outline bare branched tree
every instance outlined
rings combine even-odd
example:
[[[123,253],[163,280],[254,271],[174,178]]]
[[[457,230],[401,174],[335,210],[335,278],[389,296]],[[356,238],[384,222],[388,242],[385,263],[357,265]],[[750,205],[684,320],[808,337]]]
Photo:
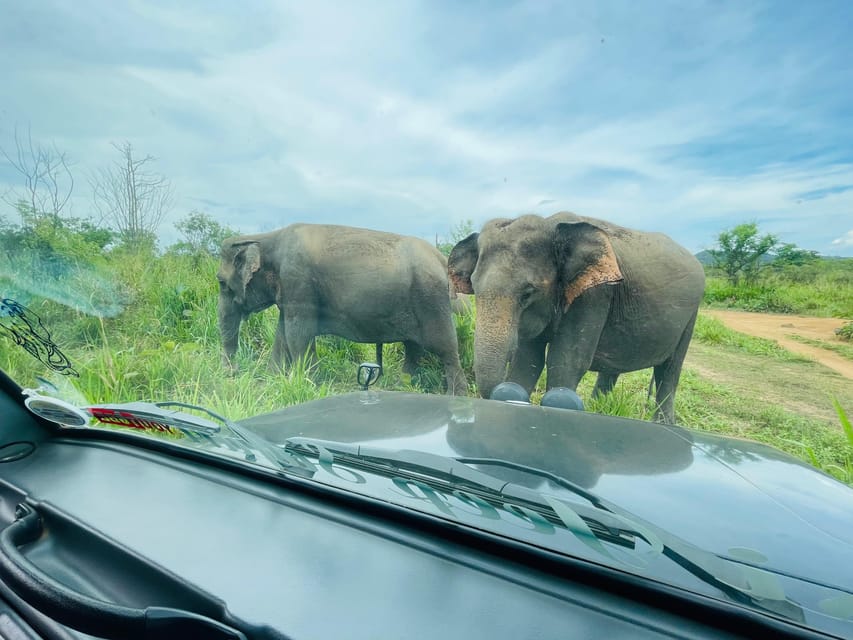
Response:
[[[159,226],[173,204],[174,192],[170,181],[163,176],[150,170],[149,165],[157,160],[149,155],[135,159],[132,145],[128,142],[113,145],[120,155],[120,159],[95,173],[91,180],[95,205],[104,220],[113,225],[124,242],[131,245],[142,242],[152,242]]]
[[[15,152],[10,154],[6,149],[0,148],[0,153],[7,161],[24,179],[24,186],[18,189],[12,189],[3,195],[3,200],[16,207],[23,202],[31,215],[39,216],[48,215],[58,219],[70,201],[74,186],[74,181],[67,155],[54,145],[49,147],[33,142],[29,126],[25,136],[19,133],[16,127],[14,136]]]

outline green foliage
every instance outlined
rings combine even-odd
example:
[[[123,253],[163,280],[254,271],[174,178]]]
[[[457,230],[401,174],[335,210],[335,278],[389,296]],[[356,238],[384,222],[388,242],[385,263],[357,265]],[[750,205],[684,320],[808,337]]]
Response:
[[[795,266],[797,267],[812,263],[819,259],[819,255],[817,251],[801,249],[792,243],[785,243],[778,246],[775,250],[772,264],[774,268],[783,268],[786,266]]]
[[[182,234],[182,240],[169,247],[168,251],[177,254],[196,256],[207,255],[218,256],[222,243],[226,238],[238,235],[238,232],[231,228],[218,222],[209,215],[198,211],[193,211],[175,224],[176,229]]]
[[[796,310],[790,303],[781,296],[777,289],[761,284],[751,284],[741,283],[735,286],[727,280],[716,278],[707,278],[704,298],[706,302],[720,304],[730,307],[735,307],[750,311],[778,313],[792,313]]]
[[[853,449],[853,426],[848,416],[837,399],[833,399],[833,404],[838,416],[846,437],[849,446]]]
[[[27,203],[21,202],[16,207],[21,219],[19,225],[0,216],[0,285],[4,296],[10,297],[27,306],[32,300],[40,301],[39,314],[49,321],[71,319],[70,323],[63,322],[65,336],[72,338],[81,335],[90,335],[93,329],[91,315],[111,315],[117,312],[123,296],[121,288],[116,286],[106,268],[107,260],[106,249],[112,238],[112,232],[87,220],[34,211]]]
[[[813,448],[805,443],[793,441],[803,449],[812,465],[822,469],[840,480],[849,484],[853,484],[853,425],[838,400],[833,397],[833,405],[840,421],[846,442],[839,447],[839,459],[835,462],[824,464],[819,460]]]
[[[841,339],[849,341],[853,341],[853,321],[847,321],[842,327],[838,328],[835,332]]]
[[[0,245],[6,251],[19,253],[25,250],[37,255],[44,261],[56,259],[89,259],[102,254],[115,237],[114,232],[98,225],[89,219],[66,217],[35,211],[26,202],[20,201],[15,206],[21,220],[20,224],[13,223],[0,215]]]
[[[458,223],[453,226],[448,237],[436,242],[436,246],[445,256],[449,256],[454,246],[463,239],[474,233],[473,220],[467,219]]]
[[[706,279],[705,302],[711,305],[762,312],[789,313],[835,317],[853,317],[853,259],[820,259],[798,266],[790,265],[777,269],[763,269],[753,283],[741,282],[734,286],[726,279],[709,274]]]
[[[722,270],[733,286],[737,285],[742,277],[749,282],[753,281],[758,272],[761,259],[771,251],[777,243],[777,238],[770,233],[759,237],[757,223],[751,222],[741,224],[721,232],[717,239],[717,247],[708,251],[715,260],[715,266]]]
[[[470,384],[474,382],[474,333],[476,321],[476,303],[472,296],[472,305],[461,314],[454,314],[454,319],[456,327],[459,349],[460,363]]]

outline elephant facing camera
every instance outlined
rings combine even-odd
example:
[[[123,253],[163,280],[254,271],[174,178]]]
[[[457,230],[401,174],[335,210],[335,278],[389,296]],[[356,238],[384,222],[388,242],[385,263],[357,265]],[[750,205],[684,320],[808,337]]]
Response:
[[[449,277],[455,291],[475,296],[474,372],[479,393],[487,399],[501,382],[514,382],[530,394],[546,367],[548,389],[561,387],[574,392],[586,371],[599,372],[593,395],[609,393],[620,374],[653,367],[657,405],[656,418],[666,423],[675,422],[674,397],[704,291],[704,268],[693,255],[666,235],[629,229],[601,220],[563,212],[545,218],[535,215],[488,221],[479,233],[473,233],[453,246],[448,262]]]

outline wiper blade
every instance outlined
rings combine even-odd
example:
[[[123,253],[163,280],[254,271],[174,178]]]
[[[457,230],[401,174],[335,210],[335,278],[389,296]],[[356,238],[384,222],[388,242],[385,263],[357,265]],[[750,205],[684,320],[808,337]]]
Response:
[[[561,500],[543,495],[533,490],[511,482],[502,480],[470,466],[466,459],[459,459],[413,450],[391,450],[304,437],[290,437],[283,444],[285,449],[316,456],[324,463],[342,462],[346,465],[381,473],[391,471],[396,473],[413,475],[417,479],[427,481],[442,481],[454,488],[463,488],[486,500],[511,502],[532,510],[549,521],[561,524],[581,536],[588,545],[591,537],[633,548],[635,537],[639,537],[652,547],[660,549],[656,537],[643,527],[633,527],[620,516],[597,506],[593,508],[577,503],[569,504]],[[610,555],[601,547],[596,545],[596,551]]]
[[[342,462],[346,465],[380,473],[390,471],[401,475],[407,472],[426,482],[442,480],[454,488],[462,488],[486,500],[503,500],[521,505],[552,521],[561,523],[590,548],[618,562],[625,560],[613,556],[600,544],[599,539],[634,549],[633,538],[640,537],[652,548],[647,554],[665,556],[705,583],[714,586],[733,600],[795,620],[802,620],[804,615],[800,606],[787,597],[772,573],[747,565],[728,561],[668,533],[650,523],[555,474],[510,461],[490,458],[448,457],[412,450],[395,450],[303,437],[290,437],[283,444],[284,449],[316,456],[324,463]],[[559,499],[495,477],[468,466],[470,464],[503,466],[546,478],[590,502],[592,507]],[[645,565],[639,558],[633,558],[627,563]]]
[[[522,472],[547,479],[553,483],[582,497],[598,508],[607,511],[611,511],[601,499],[593,493],[559,475],[534,467],[512,461],[496,458],[468,457],[453,457],[458,462],[471,465],[490,466],[499,466]]]

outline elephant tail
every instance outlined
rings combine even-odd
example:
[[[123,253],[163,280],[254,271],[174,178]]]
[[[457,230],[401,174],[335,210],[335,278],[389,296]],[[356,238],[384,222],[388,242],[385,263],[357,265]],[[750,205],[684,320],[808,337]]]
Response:
[[[652,373],[649,384],[648,389],[647,398],[649,399],[653,397],[653,393],[655,386],[655,378],[654,371],[652,371]]]

